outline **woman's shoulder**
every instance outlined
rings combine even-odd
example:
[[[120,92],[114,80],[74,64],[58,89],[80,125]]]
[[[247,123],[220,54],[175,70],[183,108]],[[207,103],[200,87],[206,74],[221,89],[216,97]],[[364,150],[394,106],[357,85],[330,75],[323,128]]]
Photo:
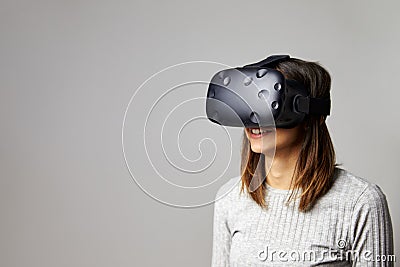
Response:
[[[333,185],[326,195],[326,197],[339,199],[342,202],[346,200],[353,205],[360,204],[365,204],[373,206],[376,206],[377,204],[386,202],[386,197],[381,188],[376,184],[372,182],[365,178],[356,175],[347,170],[340,168],[336,168],[335,172]]]
[[[235,196],[240,192],[241,184],[241,177],[239,176],[231,178],[230,179],[219,187],[216,194],[216,200],[223,199],[231,199]]]
[[[347,188],[351,188],[353,193],[361,193],[366,190],[374,190],[379,189],[379,186],[365,178],[358,176],[347,170],[342,168],[337,167],[335,168],[333,188],[337,189],[337,190],[341,191]]]

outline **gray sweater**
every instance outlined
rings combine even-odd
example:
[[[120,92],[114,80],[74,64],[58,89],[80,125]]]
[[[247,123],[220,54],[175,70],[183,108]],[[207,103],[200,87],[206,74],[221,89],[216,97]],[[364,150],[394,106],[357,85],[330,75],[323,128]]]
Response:
[[[334,175],[335,181],[328,193],[321,197],[310,211],[305,213],[298,211],[299,197],[288,205],[284,204],[291,191],[273,188],[267,185],[267,210],[262,210],[247,194],[246,188],[240,195],[240,177],[233,178],[223,185],[218,191],[214,208],[212,262],[212,267],[233,266],[323,266],[327,265],[332,266],[393,266],[395,259],[393,253],[393,234],[392,225],[386,198],[380,187],[337,167]]]

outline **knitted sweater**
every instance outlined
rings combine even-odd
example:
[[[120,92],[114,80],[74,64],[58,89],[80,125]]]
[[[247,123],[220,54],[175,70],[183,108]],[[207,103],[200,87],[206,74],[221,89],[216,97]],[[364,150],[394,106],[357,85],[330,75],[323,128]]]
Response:
[[[290,194],[290,190],[277,189],[267,185],[266,202],[268,206],[265,211],[248,195],[246,189],[240,195],[240,177],[233,178],[223,185],[218,191],[214,208],[212,262],[212,267],[233,266],[323,266],[327,265],[334,266],[393,266],[395,259],[393,253],[393,234],[392,225],[386,198],[380,187],[337,167],[334,176],[334,183],[330,190],[318,200],[311,210],[305,213],[298,211],[299,197],[288,205],[284,204]]]

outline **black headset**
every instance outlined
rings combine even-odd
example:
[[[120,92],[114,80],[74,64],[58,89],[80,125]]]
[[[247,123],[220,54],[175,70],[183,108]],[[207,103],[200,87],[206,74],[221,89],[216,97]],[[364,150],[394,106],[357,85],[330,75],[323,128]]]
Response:
[[[331,101],[329,96],[324,98],[316,98],[310,97],[306,88],[300,83],[294,80],[286,79],[282,73],[275,69],[271,68],[272,65],[289,59],[290,55],[272,55],[259,62],[240,67],[222,70],[214,75],[209,83],[206,104],[206,112],[207,116],[211,121],[225,126],[244,127],[252,128],[261,127],[292,128],[301,123],[304,119],[306,115],[330,115]]]

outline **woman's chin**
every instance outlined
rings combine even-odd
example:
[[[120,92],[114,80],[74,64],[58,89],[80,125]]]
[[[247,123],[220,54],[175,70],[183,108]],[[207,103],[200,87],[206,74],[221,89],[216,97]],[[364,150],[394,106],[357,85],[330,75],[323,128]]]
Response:
[[[257,153],[262,153],[262,149],[258,147],[255,147],[251,146],[251,148],[252,152]]]
[[[251,150],[255,153],[261,153],[266,155],[268,154],[269,156],[272,152],[273,155],[275,151],[275,144],[271,144],[268,142],[250,142],[250,144]]]
[[[251,150],[255,153],[259,153],[266,154],[270,153],[271,150],[265,147],[255,146],[251,146]]]

